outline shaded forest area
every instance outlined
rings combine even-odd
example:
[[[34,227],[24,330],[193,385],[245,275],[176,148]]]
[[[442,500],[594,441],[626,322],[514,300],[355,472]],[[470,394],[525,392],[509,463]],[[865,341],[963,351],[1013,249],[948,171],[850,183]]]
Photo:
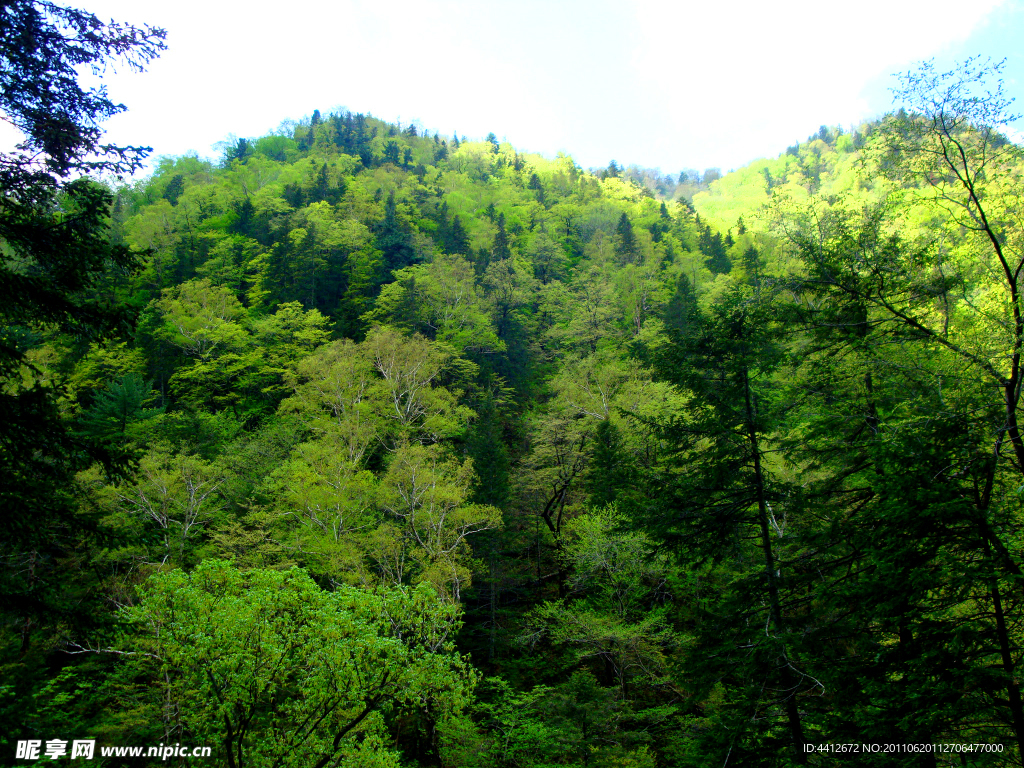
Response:
[[[852,130],[824,127],[802,144],[718,178],[712,171],[672,178],[635,168],[586,172],[569,157],[541,158],[495,139],[448,138],[349,112],[313,115],[267,136],[233,141],[216,164],[191,156],[162,158],[153,174],[133,183],[101,183],[95,172],[126,173],[142,159],[133,148],[106,150],[83,117],[113,114],[71,92],[65,114],[41,96],[61,54],[19,57],[5,49],[17,82],[40,88],[0,99],[30,140],[22,154],[4,155],[0,205],[2,622],[0,626],[0,748],[9,760],[19,739],[96,739],[103,744],[211,744],[216,764],[235,766],[629,767],[738,765],[1021,766],[1024,722],[1020,689],[1024,443],[1018,424],[1024,332],[1019,281],[1023,263],[1021,148],[999,132],[1009,119],[996,65],[971,60],[949,74],[924,65],[900,79],[904,109]],[[96,59],[132,53],[139,68],[162,49],[161,31],[119,27],[93,45]],[[89,24],[44,3],[17,2],[0,9],[8,25]],[[819,744],[896,744],[897,751],[837,757]]]

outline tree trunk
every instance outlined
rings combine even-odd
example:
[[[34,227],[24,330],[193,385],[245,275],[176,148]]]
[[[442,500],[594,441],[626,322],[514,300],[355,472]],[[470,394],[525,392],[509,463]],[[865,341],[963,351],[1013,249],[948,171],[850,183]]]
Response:
[[[758,511],[758,519],[764,556],[772,622],[777,636],[781,639],[783,632],[783,624],[776,569],[773,553],[758,441],[747,368],[743,368],[746,415],[746,424],[753,461]],[[783,644],[780,658],[781,681],[785,691],[785,705],[790,733],[793,743],[795,763],[806,764],[804,750],[805,738],[802,730],[796,698],[797,683],[794,678]]]

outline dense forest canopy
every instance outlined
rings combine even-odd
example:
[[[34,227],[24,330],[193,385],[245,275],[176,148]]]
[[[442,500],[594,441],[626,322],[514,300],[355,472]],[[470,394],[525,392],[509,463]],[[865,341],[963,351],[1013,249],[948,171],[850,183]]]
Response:
[[[504,141],[445,136],[349,112],[314,113],[267,136],[232,140],[217,163],[190,156],[161,158],[152,174],[133,183],[72,179],[99,145],[91,127],[110,107],[83,101],[55,127],[26,101],[2,103],[36,145],[3,158],[0,234],[2,241],[2,511],[1,748],[11,761],[19,742],[56,740],[95,739],[98,745],[211,745],[213,764],[239,766],[627,767],[737,765],[1021,765],[1024,722],[1020,689],[1024,440],[1017,425],[1021,386],[1022,149],[1000,132],[1010,119],[995,65],[973,60],[946,74],[926,64],[901,78],[902,110],[849,130],[829,126],[780,154],[729,173],[580,167],[569,157],[522,153]],[[50,4],[19,1],[1,11],[24,30],[87,28],[110,44],[93,52],[145,63],[160,50],[160,30],[97,27]],[[105,170],[129,170],[141,150],[108,148]],[[5,80],[45,87],[46,57]],[[824,744],[890,745],[841,762]],[[39,104],[72,97],[39,90]]]

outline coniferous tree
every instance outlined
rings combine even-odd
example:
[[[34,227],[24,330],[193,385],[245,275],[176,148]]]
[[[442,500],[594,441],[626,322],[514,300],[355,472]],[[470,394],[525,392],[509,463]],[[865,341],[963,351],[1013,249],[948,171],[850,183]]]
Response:
[[[618,242],[618,248],[621,259],[628,264],[640,262],[640,253],[633,229],[632,225],[626,213],[622,213],[617,224],[616,231]]]
[[[685,274],[680,274],[677,280],[675,290],[664,308],[662,317],[670,334],[675,334],[677,338],[682,339],[690,338],[695,331],[694,326],[698,318],[698,308],[696,295],[692,285]]]
[[[184,190],[184,176],[181,174],[175,174],[171,179],[166,188],[163,195],[172,205],[176,205],[177,202]]]
[[[654,357],[658,373],[693,396],[688,419],[664,424],[663,439],[672,447],[660,475],[647,480],[661,489],[656,502],[639,515],[655,517],[650,528],[672,548],[681,562],[721,564],[717,598],[720,614],[703,618],[696,628],[698,647],[690,659],[692,680],[708,695],[716,682],[725,689],[716,722],[701,739],[699,751],[761,765],[779,763],[785,755],[798,765],[807,762],[802,748],[806,742],[798,698],[808,687],[798,669],[794,628],[785,608],[791,575],[782,568],[779,516],[786,497],[785,485],[773,475],[766,463],[766,444],[779,414],[772,409],[771,376],[783,359],[777,315],[770,294],[736,284],[705,313],[687,301],[687,284],[681,281],[677,305],[690,307],[668,332],[672,342]],[[749,717],[751,707],[763,713],[756,719]]]
[[[385,215],[383,220],[376,226],[377,246],[383,254],[385,267],[389,272],[397,269],[401,269],[412,264],[414,255],[409,234],[399,221],[397,215],[397,207],[393,190],[388,196],[385,206]]]
[[[499,213],[497,219],[497,224],[498,230],[495,236],[492,251],[492,256],[494,261],[499,262],[511,257],[511,252],[508,235],[505,226],[505,217],[504,213]]]
[[[624,448],[619,430],[611,421],[606,419],[600,422],[595,430],[593,439],[594,447],[588,468],[583,479],[589,502],[594,507],[603,507],[618,502],[620,510],[625,511],[628,503],[625,497],[632,488],[634,473],[630,458]]]
[[[536,173],[532,173],[529,181],[527,185],[529,189],[534,190],[537,194],[537,200],[543,205],[545,205],[545,199],[544,190],[539,177]]]
[[[456,253],[468,255],[470,250],[470,244],[469,237],[462,224],[460,216],[456,215],[453,219],[448,234],[446,244],[446,248],[449,253]]]
[[[720,233],[712,233],[710,226],[704,223],[698,222],[699,237],[698,244],[701,252],[706,256],[705,264],[713,274],[728,274],[732,267],[731,261],[729,259]]]
[[[383,158],[383,162],[398,165],[400,164],[399,146],[397,142],[393,140],[389,140],[385,146]]]

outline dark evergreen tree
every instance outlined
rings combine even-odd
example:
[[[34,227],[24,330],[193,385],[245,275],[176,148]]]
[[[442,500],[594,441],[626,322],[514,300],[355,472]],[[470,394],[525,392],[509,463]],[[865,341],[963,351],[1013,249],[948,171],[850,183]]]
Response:
[[[897,744],[967,736],[985,712],[999,712],[1005,733],[1024,734],[1024,713],[1015,672],[1022,661],[1009,636],[1021,594],[1008,586],[1018,580],[1019,567],[1003,558],[1007,507],[995,502],[1001,482],[991,441],[1007,427],[1005,405],[987,396],[977,379],[948,392],[942,382],[960,349],[929,345],[929,328],[919,318],[929,313],[936,294],[950,289],[930,278],[931,253],[882,230],[876,213],[851,222],[826,216],[812,232],[797,237],[809,273],[800,290],[809,298],[797,321],[816,333],[804,391],[815,416],[799,442],[816,478],[808,487],[817,509],[830,508],[833,522],[810,546],[824,555],[815,566],[823,576],[816,601],[831,608],[831,631],[844,639],[838,647],[826,632],[817,646],[845,649],[816,675],[831,681],[841,700],[830,714],[851,733],[883,733]],[[922,756],[918,765],[935,765],[934,757]]]
[[[497,224],[498,230],[495,236],[492,248],[492,256],[494,261],[501,261],[511,257],[511,250],[508,236],[505,226],[505,218],[504,213],[499,213],[497,220]]]
[[[588,467],[583,479],[583,485],[588,495],[588,501],[592,506],[601,507],[618,502],[621,510],[625,511],[630,505],[635,470],[630,457],[624,448],[618,428],[609,420],[605,419],[599,423],[594,433],[593,442],[594,446]]]
[[[731,271],[732,265],[729,259],[720,233],[712,232],[708,224],[698,223],[698,247],[705,256],[705,264],[713,274],[726,274]]]
[[[175,174],[169,182],[164,192],[163,197],[169,201],[172,205],[176,205],[179,198],[184,190],[184,178],[183,174]]]
[[[748,281],[754,281],[759,280],[764,266],[764,263],[757,248],[751,245],[743,250],[742,259],[743,266]]]
[[[248,140],[244,138],[239,138],[234,146],[228,148],[225,155],[225,159],[228,164],[235,159],[244,162],[252,155],[253,149]]]
[[[238,205],[237,210],[238,216],[235,222],[234,227],[235,231],[243,235],[255,238],[256,234],[255,227],[255,219],[256,215],[254,206],[247,196]]]
[[[815,678],[836,694],[822,726],[851,740],[870,739],[909,746],[952,738],[965,738],[987,710],[1012,721],[1001,655],[1007,605],[1019,606],[1019,596],[1008,598],[988,576],[993,565],[978,533],[985,516],[974,493],[990,471],[980,429],[933,401],[935,418],[904,422],[886,409],[877,378],[870,427],[859,438],[859,451],[847,442],[846,478],[827,489],[827,480],[814,486],[842,525],[808,542],[817,552],[821,576],[815,601],[832,617],[830,624],[811,633],[809,650],[831,649],[815,658]],[[935,754],[901,755],[877,761],[878,765],[938,766]],[[844,400],[848,415],[864,411],[863,404]]]
[[[449,253],[455,253],[468,255],[470,250],[470,243],[468,235],[463,226],[460,217],[457,215],[453,218],[446,242],[446,248]]]
[[[478,503],[488,504],[501,508],[506,507],[509,501],[511,489],[511,469],[508,450],[505,444],[501,416],[493,392],[488,390],[482,402],[476,406],[477,418],[467,442],[468,453],[472,457],[479,482],[474,492],[474,497]]]
[[[543,205],[547,204],[546,203],[543,186],[542,185],[540,179],[536,173],[532,173],[528,184],[528,188],[535,191],[537,194],[537,200]]]
[[[716,763],[736,757],[741,764],[766,765],[807,762],[803,750],[805,735],[797,698],[810,688],[795,656],[795,629],[786,609],[787,598],[796,587],[791,573],[783,569],[785,542],[779,540],[777,519],[787,502],[788,489],[766,466],[766,443],[780,415],[773,407],[771,376],[783,360],[777,309],[769,295],[736,285],[704,314],[691,305],[683,329],[669,328],[671,343],[654,357],[658,373],[693,396],[689,417],[663,425],[663,439],[670,448],[662,467],[644,481],[660,491],[638,518],[652,520],[650,527],[685,563],[728,563],[716,584],[716,613],[703,615],[695,628],[697,643],[688,680],[707,695],[719,685],[721,702],[714,726],[696,739],[705,765],[712,754]],[[679,304],[686,303],[686,283],[680,283]],[[757,718],[749,717],[752,707],[760,712]]]
[[[331,188],[329,175],[326,163],[324,163],[317,172],[310,191],[309,198],[309,202],[318,202],[328,200],[330,196]]]
[[[670,333],[682,339],[689,338],[695,331],[694,324],[698,319],[698,311],[697,298],[689,279],[682,273],[677,280],[676,288],[672,296],[666,304],[663,314],[663,319]]]
[[[389,272],[411,265],[414,259],[414,254],[411,238],[406,228],[398,219],[395,195],[392,190],[388,196],[385,206],[385,218],[375,226],[376,240],[377,247],[383,254],[385,269]]]
[[[112,450],[123,451],[128,427],[134,422],[150,418],[162,412],[162,408],[147,408],[145,404],[151,395],[152,382],[144,382],[139,374],[127,374],[99,394],[91,406],[83,415],[79,422],[81,431],[91,438],[108,444]]]
[[[385,146],[383,158],[383,162],[398,165],[400,164],[399,146],[397,142],[393,140],[389,140]]]
[[[626,213],[622,213],[619,219],[616,229],[618,252],[622,261],[626,263],[640,263],[641,259],[641,253],[634,234],[632,225]]]
[[[296,183],[287,183],[282,190],[282,198],[295,209],[303,207],[306,203],[306,197],[305,193],[300,185]]]

